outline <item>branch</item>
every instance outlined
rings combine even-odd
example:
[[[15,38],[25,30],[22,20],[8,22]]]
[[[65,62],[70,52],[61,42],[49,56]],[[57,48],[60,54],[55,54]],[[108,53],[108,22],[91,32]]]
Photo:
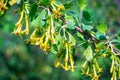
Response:
[[[81,29],[81,27],[77,26],[74,28],[83,35],[87,36],[89,39],[90,37],[90,39],[93,43],[93,44],[95,47],[94,42],[101,42],[101,40],[99,40],[92,36],[92,35]],[[119,55],[120,57],[120,50],[119,50],[115,48],[110,49],[112,48],[110,47],[109,48],[115,55]],[[67,23],[67,22],[61,15],[60,18],[66,25]],[[105,46],[109,46],[108,44],[106,44],[108,45],[104,44]],[[51,8],[50,10],[52,11]]]
[[[120,50],[119,50],[115,48],[113,48],[113,52],[115,55],[119,55],[120,57]]]
[[[94,37],[93,36],[89,34],[85,31],[82,30],[81,27],[75,27],[76,30],[82,34],[88,36],[86,37],[91,38],[89,39],[96,42],[97,41],[98,43],[99,40]]]
[[[60,18],[66,25],[67,23],[67,22],[61,15]]]
[[[76,30],[82,34],[85,35],[90,38],[90,41],[91,39],[93,43],[95,42],[99,42],[97,41],[102,42],[91,35],[84,31],[79,27],[75,27]],[[110,47],[109,48],[115,55],[119,55],[120,57],[120,50],[117,49],[110,46],[109,45],[109,44],[104,43],[106,44],[103,45],[108,46]]]

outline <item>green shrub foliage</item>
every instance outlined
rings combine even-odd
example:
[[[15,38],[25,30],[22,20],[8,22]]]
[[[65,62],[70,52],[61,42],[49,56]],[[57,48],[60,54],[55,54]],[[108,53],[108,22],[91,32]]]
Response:
[[[41,50],[43,50],[45,54],[53,53],[56,55],[57,59],[56,64],[55,62],[55,67],[57,67],[61,66],[63,69],[68,70],[74,71],[74,69],[78,66],[75,66],[74,57],[75,50],[77,45],[81,44],[82,43],[78,43],[80,37],[82,39],[84,43],[86,43],[88,47],[86,49],[83,53],[86,59],[84,63],[81,67],[82,73],[86,75],[86,76],[90,76],[92,80],[99,80],[99,78],[102,72],[102,66],[99,66],[99,64],[97,60],[100,58],[110,58],[111,60],[111,64],[110,73],[112,74],[111,79],[112,80],[116,80],[120,79],[120,50],[115,47],[115,43],[120,44],[120,35],[118,34],[119,35],[108,36],[106,33],[107,29],[107,25],[104,23],[99,23],[94,25],[92,22],[91,16],[85,9],[87,6],[88,1],[86,0],[79,0],[67,1],[63,3],[58,0],[1,0],[0,3],[0,16],[4,15],[6,11],[7,10],[8,10],[13,6],[17,5],[19,7],[14,12],[18,14],[19,18],[18,22],[16,22],[15,27],[13,33],[18,36],[25,38],[26,43],[32,45],[39,46]],[[72,6],[76,6],[77,10],[75,9],[71,9]]]

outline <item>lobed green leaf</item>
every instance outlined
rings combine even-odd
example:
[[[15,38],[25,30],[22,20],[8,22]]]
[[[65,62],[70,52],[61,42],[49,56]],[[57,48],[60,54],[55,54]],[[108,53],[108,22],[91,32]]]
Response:
[[[80,9],[80,10],[84,10],[84,9],[87,5],[88,0],[78,0],[78,5]]]
[[[92,56],[93,52],[91,46],[88,46],[88,47],[84,52],[83,54],[88,61],[91,61],[89,60],[93,59],[93,54]]]
[[[97,30],[102,33],[105,34],[107,30],[107,25],[103,23],[99,23],[97,26]]]
[[[65,19],[68,23],[67,24],[68,27],[67,28],[71,29],[75,29],[75,21],[73,17],[68,15],[65,15]]]
[[[42,20],[45,19],[46,15],[47,14],[45,10],[43,10],[38,16],[36,19],[31,22],[31,26],[39,27],[40,26],[44,25],[46,23]]]

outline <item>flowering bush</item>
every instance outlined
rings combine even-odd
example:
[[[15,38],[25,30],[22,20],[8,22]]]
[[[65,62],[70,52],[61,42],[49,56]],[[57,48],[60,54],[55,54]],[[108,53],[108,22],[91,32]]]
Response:
[[[86,59],[84,63],[81,68],[83,74],[92,78],[92,80],[98,80],[102,72],[102,66],[99,66],[99,64],[97,60],[100,58],[110,58],[112,63],[111,64],[110,72],[112,75],[111,80],[115,80],[120,79],[120,50],[115,47],[116,43],[120,45],[120,35],[119,33],[112,36],[108,36],[106,33],[107,29],[107,25],[104,23],[100,23],[94,26],[91,19],[90,18],[89,13],[84,13],[84,11],[87,6],[87,0],[76,0],[75,3],[72,1],[70,1],[63,3],[59,1],[55,0],[5,0],[1,0],[0,3],[0,15],[2,16],[5,12],[5,11],[10,9],[11,6],[17,5],[19,6],[16,12],[21,15],[18,21],[15,25],[15,28],[13,32],[16,35],[23,37],[25,36],[26,44],[32,44],[30,45],[40,46],[40,49],[44,51],[45,54],[52,53],[56,54],[57,60],[55,64],[55,67],[59,67],[60,65],[63,69],[67,70],[71,70],[73,73],[74,69],[78,66],[75,66],[74,57],[75,50],[77,46],[75,45],[80,45],[82,44],[77,41],[79,41],[78,37],[82,39],[84,41],[81,43],[85,43],[87,44],[87,48],[86,49],[83,53]],[[76,10],[71,10],[70,7],[75,5],[77,3],[78,12],[74,11]],[[88,23],[84,22],[86,21],[90,22]],[[24,25],[25,22],[25,27]]]

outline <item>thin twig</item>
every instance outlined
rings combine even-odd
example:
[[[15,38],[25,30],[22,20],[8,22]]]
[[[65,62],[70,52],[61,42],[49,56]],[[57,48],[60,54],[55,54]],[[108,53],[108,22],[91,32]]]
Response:
[[[100,41],[96,39],[96,38],[89,34],[85,31],[82,30],[81,27],[75,27],[76,30],[82,34],[90,38],[91,40],[97,42],[95,41]]]

